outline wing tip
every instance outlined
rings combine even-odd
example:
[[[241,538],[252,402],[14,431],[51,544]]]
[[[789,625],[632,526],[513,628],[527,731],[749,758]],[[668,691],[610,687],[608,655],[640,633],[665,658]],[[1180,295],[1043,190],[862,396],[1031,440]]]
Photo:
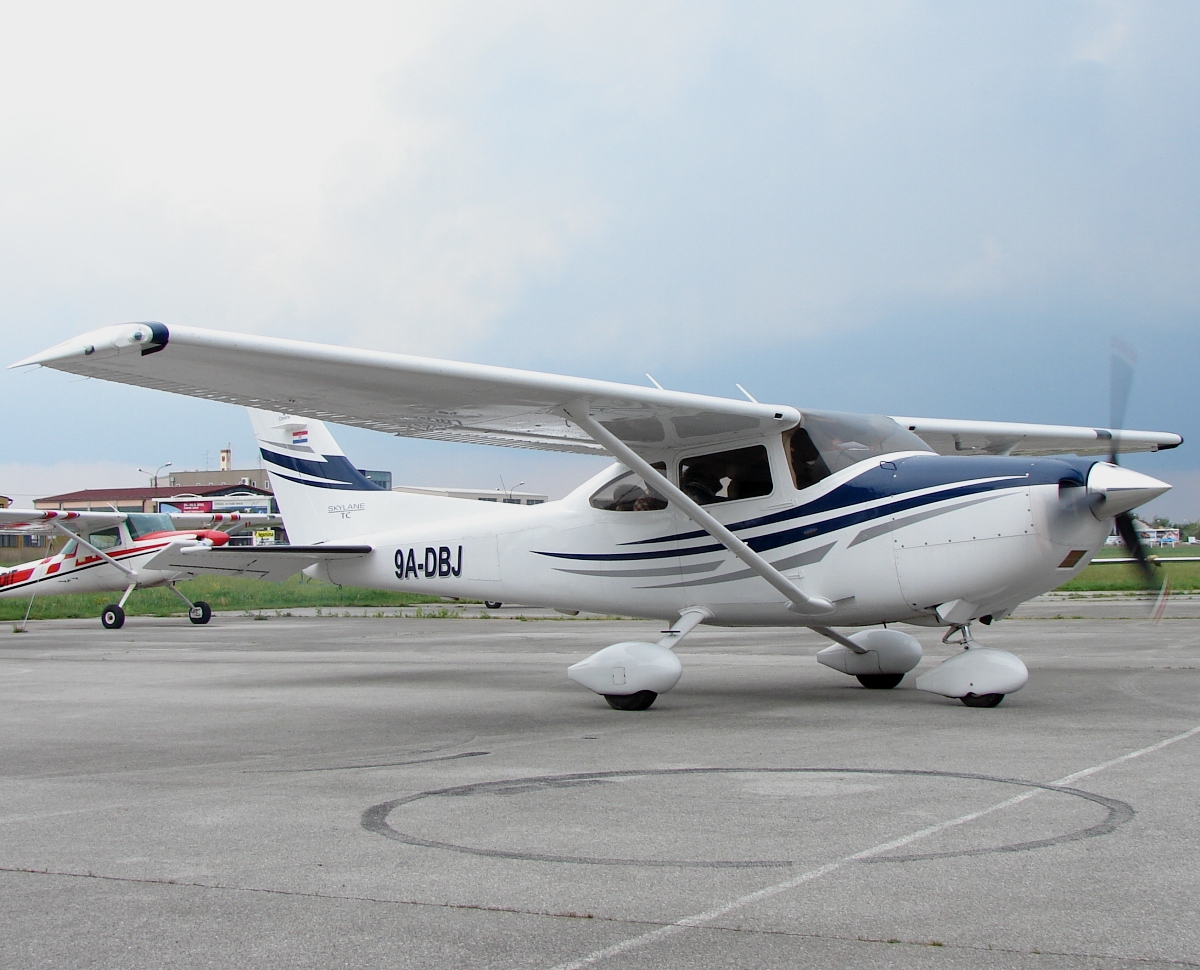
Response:
[[[125,323],[102,328],[79,335],[9,365],[8,369],[37,366],[53,366],[56,362],[85,357],[108,357],[135,351],[143,355],[152,354],[165,348],[170,338],[170,333],[167,327],[159,321]]]

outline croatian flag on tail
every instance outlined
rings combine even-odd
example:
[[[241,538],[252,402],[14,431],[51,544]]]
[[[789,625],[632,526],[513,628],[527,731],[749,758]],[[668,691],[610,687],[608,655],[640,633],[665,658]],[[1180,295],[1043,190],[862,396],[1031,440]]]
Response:
[[[307,445],[308,441],[308,428],[303,428],[301,429],[292,431],[292,445]]]

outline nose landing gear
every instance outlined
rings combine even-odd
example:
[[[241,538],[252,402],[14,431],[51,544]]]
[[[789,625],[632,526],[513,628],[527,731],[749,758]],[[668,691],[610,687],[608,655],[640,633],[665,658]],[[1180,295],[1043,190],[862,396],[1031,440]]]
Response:
[[[937,667],[919,676],[916,681],[916,688],[960,700],[966,706],[974,708],[993,708],[1000,704],[1005,696],[1022,688],[1028,680],[1028,671],[1021,659],[1006,651],[977,645],[971,636],[969,623],[954,624],[942,640],[948,643],[957,633],[962,651],[946,660]]]

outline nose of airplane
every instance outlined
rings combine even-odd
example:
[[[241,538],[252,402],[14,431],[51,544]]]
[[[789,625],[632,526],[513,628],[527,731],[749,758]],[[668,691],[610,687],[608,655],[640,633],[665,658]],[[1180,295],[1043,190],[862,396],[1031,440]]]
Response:
[[[1092,499],[1093,514],[1099,519],[1104,520],[1133,509],[1168,491],[1172,486],[1147,475],[1107,462],[1097,462],[1090,470],[1087,481],[1087,490]]]

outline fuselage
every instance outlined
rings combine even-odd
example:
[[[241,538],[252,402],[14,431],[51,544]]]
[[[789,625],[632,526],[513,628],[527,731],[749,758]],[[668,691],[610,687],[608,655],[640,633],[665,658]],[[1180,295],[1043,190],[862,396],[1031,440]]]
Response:
[[[941,624],[938,607],[959,603],[959,615],[1002,617],[1024,600],[1062,584],[1084,568],[1111,528],[1073,498],[1085,492],[1093,458],[949,457],[910,451],[876,454],[799,488],[782,447],[771,448],[770,491],[748,498],[713,501],[706,509],[807,593],[833,601],[837,611],[818,622],[847,626],[896,621]],[[460,519],[448,513],[403,528],[357,536],[375,549],[368,558],[325,566],[328,578],[341,584],[670,619],[690,607],[703,606],[717,625],[808,625],[816,622],[789,609],[789,602],[675,508],[597,508],[596,496],[628,472],[616,464],[560,501],[534,507],[464,508]],[[355,495],[369,514],[372,493]],[[685,463],[666,463],[675,481]]]
[[[145,563],[173,542],[196,542],[199,538],[220,536],[218,544],[228,541],[221,533],[167,531],[153,532],[134,539],[123,524],[92,536],[92,542],[108,541],[112,544],[102,549],[106,555],[134,573],[134,577],[73,538],[58,554],[0,570],[0,598],[16,598],[73,593],[91,593],[123,590],[136,580],[137,586],[155,586],[173,581],[178,574],[145,568]]]

